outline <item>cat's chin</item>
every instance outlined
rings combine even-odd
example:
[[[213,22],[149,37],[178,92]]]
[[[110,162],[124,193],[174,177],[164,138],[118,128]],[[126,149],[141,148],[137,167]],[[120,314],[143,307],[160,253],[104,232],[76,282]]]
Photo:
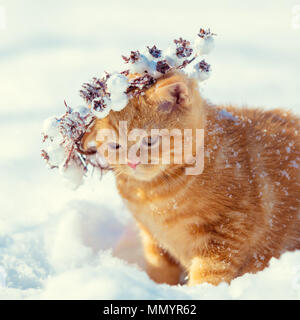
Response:
[[[137,180],[142,181],[148,182],[151,181],[157,177],[159,175],[146,175],[132,174],[134,175],[130,175]]]
[[[151,173],[140,172],[136,171],[138,172],[132,172],[127,174],[129,175],[135,179],[137,180],[144,181],[148,181],[148,182],[156,178],[159,174],[159,172]]]
[[[159,176],[162,172],[164,168],[158,167],[160,168],[153,169],[152,167],[152,169],[146,167],[144,168],[131,169],[129,167],[124,173],[129,176],[137,180],[142,181],[148,182],[153,180]]]

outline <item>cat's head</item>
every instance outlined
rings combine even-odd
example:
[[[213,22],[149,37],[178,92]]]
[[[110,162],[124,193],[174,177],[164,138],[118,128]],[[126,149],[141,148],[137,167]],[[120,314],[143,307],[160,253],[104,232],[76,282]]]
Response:
[[[173,160],[178,149],[176,143],[183,140],[183,129],[194,129],[201,121],[201,107],[202,101],[199,95],[196,81],[188,78],[181,73],[176,72],[159,79],[155,84],[136,97],[130,99],[127,105],[123,110],[116,112],[111,110],[108,116],[102,119],[97,119],[91,130],[85,134],[82,145],[85,150],[96,147],[98,153],[105,157],[110,167],[118,174],[125,174],[139,180],[149,181],[175,166],[184,166]],[[166,144],[161,142],[170,140],[170,147],[166,150]]]

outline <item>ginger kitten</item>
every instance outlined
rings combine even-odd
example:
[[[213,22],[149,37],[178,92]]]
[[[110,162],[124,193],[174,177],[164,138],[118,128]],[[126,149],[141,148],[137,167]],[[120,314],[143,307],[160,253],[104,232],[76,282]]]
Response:
[[[282,110],[265,111],[258,109],[236,108],[232,106],[212,106],[200,97],[196,82],[178,72],[167,75],[138,97],[131,99],[125,109],[119,112],[112,112],[105,118],[97,121],[90,132],[85,135],[83,146],[87,149],[89,145],[96,144],[99,149],[104,143],[117,154],[123,146],[109,141],[101,142],[97,141],[97,132],[101,129],[113,129],[118,136],[119,121],[127,121],[128,131],[134,128],[142,128],[150,134],[152,128],[204,129],[204,164],[203,173],[196,175],[187,175],[185,171],[187,164],[151,164],[144,164],[127,159],[126,164],[110,164],[116,175],[117,188],[140,228],[149,277],[159,283],[178,284],[183,271],[187,273],[189,286],[205,282],[216,285],[223,281],[229,282],[236,277],[248,272],[254,273],[265,268],[272,257],[279,257],[283,252],[300,249],[300,119]],[[143,147],[151,149],[153,144],[160,144],[161,136],[142,140]]]

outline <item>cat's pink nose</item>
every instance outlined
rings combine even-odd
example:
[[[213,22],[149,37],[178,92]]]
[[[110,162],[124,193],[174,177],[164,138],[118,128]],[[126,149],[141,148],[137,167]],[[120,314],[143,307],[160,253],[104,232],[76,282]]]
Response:
[[[136,169],[137,165],[141,162],[128,162],[128,164],[131,168]]]

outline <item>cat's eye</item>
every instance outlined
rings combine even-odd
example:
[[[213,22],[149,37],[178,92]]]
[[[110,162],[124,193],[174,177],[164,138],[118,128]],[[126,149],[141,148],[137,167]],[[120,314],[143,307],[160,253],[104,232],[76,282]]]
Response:
[[[151,147],[155,145],[156,145],[159,140],[159,136],[157,134],[156,136],[152,136],[144,137],[142,141],[142,144],[147,147]]]
[[[113,142],[109,143],[108,144],[109,148],[113,150],[117,150],[121,148],[121,145],[117,143]]]

